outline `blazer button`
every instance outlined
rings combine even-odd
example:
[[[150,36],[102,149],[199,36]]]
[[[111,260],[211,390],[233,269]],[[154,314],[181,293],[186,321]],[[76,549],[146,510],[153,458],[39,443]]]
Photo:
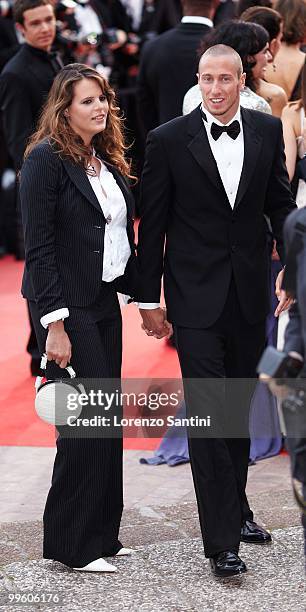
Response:
[[[100,250],[94,250],[96,251],[92,251],[95,253],[100,254]]]
[[[97,229],[102,229],[102,226],[94,225],[94,228]]]
[[[236,246],[234,243],[232,246],[231,244],[231,251],[234,252],[235,252],[237,247]]]

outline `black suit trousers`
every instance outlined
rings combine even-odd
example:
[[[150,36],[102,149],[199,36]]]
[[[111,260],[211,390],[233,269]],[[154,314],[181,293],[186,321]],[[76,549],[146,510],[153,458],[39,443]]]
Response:
[[[119,529],[123,506],[122,469],[122,436],[110,439],[103,437],[82,437],[68,438],[60,434],[57,438],[57,449],[52,478],[52,483],[47,499],[44,514],[44,539],[43,554],[44,558],[57,560],[71,567],[81,567],[98,558],[116,554],[122,546],[118,539]],[[71,364],[78,377],[93,379],[111,378],[120,379],[122,350],[122,329],[121,314],[114,283],[102,283],[101,292],[95,304],[86,309],[69,307],[70,316],[65,321],[65,328],[72,345],[72,355]],[[30,309],[39,345],[40,351],[44,352],[47,333],[40,323],[38,311],[35,303],[30,301]],[[63,378],[66,371],[61,369],[53,362],[48,362],[47,371],[47,379]]]
[[[238,552],[239,548],[241,526],[244,520],[253,520],[253,515],[249,507],[245,491],[247,475],[250,443],[248,433],[249,406],[256,382],[255,377],[256,367],[265,343],[265,320],[252,326],[245,319],[241,311],[234,282],[232,280],[223,312],[214,325],[205,329],[194,329],[183,327],[175,327],[177,347],[184,383],[184,387],[188,417],[201,413],[204,403],[206,415],[210,413],[213,426],[220,427],[220,435],[206,433],[206,438],[192,428],[188,427],[189,448],[192,472],[197,500],[205,553],[205,557],[211,557],[222,551],[229,550]],[[240,437],[233,433],[228,434],[225,425],[235,418],[244,423],[244,436]],[[224,410],[217,407],[223,389],[225,399]],[[194,384],[194,379],[210,379],[205,383],[203,397],[203,386]],[[208,413],[206,407],[210,406]]]

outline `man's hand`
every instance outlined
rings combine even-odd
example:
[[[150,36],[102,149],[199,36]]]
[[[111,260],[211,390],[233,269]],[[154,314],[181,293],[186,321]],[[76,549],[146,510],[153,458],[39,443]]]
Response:
[[[143,321],[142,328],[148,336],[153,336],[158,339],[165,337],[170,338],[173,333],[173,329],[171,323],[168,322],[166,318],[166,311],[161,307],[153,309],[139,309],[141,316]]]
[[[292,305],[293,301],[293,299],[288,295],[287,295],[285,291],[281,289],[283,280],[284,273],[284,269],[279,272],[279,273],[276,279],[275,289],[275,293],[279,301],[279,303],[274,313],[274,317],[278,317],[280,313],[286,310]]]
[[[55,321],[57,322],[50,323],[48,327],[48,334],[46,342],[46,352],[48,361],[54,360],[60,368],[65,368],[71,359],[71,344],[68,336],[64,329],[64,325],[63,321]]]

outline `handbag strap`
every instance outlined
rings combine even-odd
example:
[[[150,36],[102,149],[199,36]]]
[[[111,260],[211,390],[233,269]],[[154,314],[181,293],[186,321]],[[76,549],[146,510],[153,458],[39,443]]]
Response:
[[[48,361],[46,353],[43,353],[41,360],[40,367],[42,370],[46,370],[47,365],[47,361]],[[71,379],[75,378],[76,374],[74,370],[71,365],[67,365],[65,369],[68,373]],[[36,391],[40,386],[44,377],[40,376],[36,376],[35,386]]]
[[[42,357],[41,358],[40,368],[43,370],[46,370],[47,362],[48,361],[46,353],[43,353]],[[75,378],[76,376],[76,374],[72,366],[68,365],[65,369],[69,374],[71,378]]]

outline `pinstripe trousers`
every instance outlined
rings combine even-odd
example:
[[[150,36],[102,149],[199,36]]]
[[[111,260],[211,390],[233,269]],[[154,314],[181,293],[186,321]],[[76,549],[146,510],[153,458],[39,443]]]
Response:
[[[44,536],[43,553],[44,558],[57,560],[71,567],[81,567],[100,557],[115,555],[122,546],[118,539],[119,530],[123,506],[122,467],[122,432],[116,438],[88,437],[88,431],[86,437],[65,437],[60,433],[57,438],[57,452],[54,465],[51,486],[47,499],[43,518],[44,526]],[[72,355],[71,364],[78,377],[89,379],[111,378],[120,379],[122,350],[122,325],[120,309],[114,283],[102,283],[101,291],[94,305],[86,309],[69,307],[70,316],[66,319],[64,324],[72,345]],[[41,326],[37,306],[33,301],[29,303],[40,351],[44,353],[47,331]],[[66,372],[53,362],[48,362],[47,371],[47,379],[63,378]]]

